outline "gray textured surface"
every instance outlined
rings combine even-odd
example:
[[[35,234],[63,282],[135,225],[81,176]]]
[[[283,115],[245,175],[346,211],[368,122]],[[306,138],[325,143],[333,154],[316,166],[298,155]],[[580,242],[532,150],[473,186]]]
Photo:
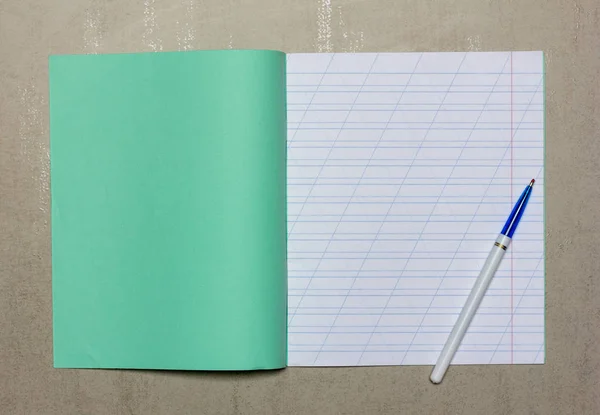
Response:
[[[408,0],[399,1],[283,0],[91,0],[83,1],[1,0],[0,13],[0,414],[96,414],[204,413],[311,414],[374,413],[600,414],[600,258],[598,244],[600,237],[600,169],[597,165],[600,149],[600,4],[595,0],[574,1]],[[227,374],[168,372],[69,370],[52,370],[50,232],[49,228],[47,55],[51,53],[77,53],[222,48],[272,48],[287,51],[444,51],[467,50],[542,50],[546,53],[547,87],[546,211],[547,217],[547,363],[543,366],[452,367],[443,385],[435,387],[427,381],[431,367],[310,369],[292,368],[273,373]]]

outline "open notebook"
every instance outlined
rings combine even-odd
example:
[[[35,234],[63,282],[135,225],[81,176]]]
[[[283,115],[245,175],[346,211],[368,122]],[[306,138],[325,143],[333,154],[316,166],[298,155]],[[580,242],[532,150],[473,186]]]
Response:
[[[541,52],[447,53],[291,54],[269,51],[199,51],[185,52],[50,57],[50,75],[54,353],[55,367],[242,370],[305,366],[434,364],[495,238],[522,188],[534,177],[538,184],[513,242],[453,363],[544,363],[544,90],[543,57]]]

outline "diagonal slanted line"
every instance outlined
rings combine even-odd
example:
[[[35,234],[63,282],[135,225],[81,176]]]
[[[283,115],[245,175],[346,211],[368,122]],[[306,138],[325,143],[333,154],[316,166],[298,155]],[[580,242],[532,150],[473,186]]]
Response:
[[[330,146],[328,151],[315,177],[305,199],[305,203],[310,198],[314,189],[317,184],[320,177],[324,169],[327,165],[332,152],[336,146],[339,137],[346,124],[347,120],[355,105],[357,100],[360,95],[360,90],[356,95],[356,96],[351,105],[351,106],[342,123],[342,126],[338,130],[336,135]],[[296,216],[299,217],[301,216],[305,205],[303,204],[300,209]],[[295,221],[289,231],[290,236],[291,235],[295,226],[296,222]],[[377,59],[378,55],[377,53],[371,66],[371,69]],[[369,75],[367,74],[363,83],[364,86]]]
[[[508,330],[511,326],[514,316],[519,308],[522,301],[524,297],[527,297],[526,293],[529,288],[532,281],[535,277],[540,265],[544,259],[543,254],[540,257],[538,262],[528,281],[528,283],[521,296],[516,306],[511,310],[509,322],[505,326],[503,331],[490,358],[487,364],[491,364],[495,356],[498,351],[504,337],[508,332]],[[532,362],[530,363],[535,363],[535,360]]]
[[[292,326],[293,321],[309,289],[321,263],[334,236],[348,206],[347,204],[344,211],[340,216],[340,218],[326,246],[323,251],[321,256],[317,263],[306,287],[292,315],[288,325]],[[335,144],[342,131],[347,120],[361,92],[358,92],[353,102],[351,108],[345,116],[344,123],[336,135],[336,136],[319,171],[307,196],[305,201],[309,199],[312,192],[317,183],[322,172],[327,164],[330,155],[335,147]],[[370,67],[369,71],[371,71],[375,64],[380,54],[376,54]],[[304,203],[296,217],[299,218],[305,205]],[[369,77],[368,73],[363,82],[363,87]],[[292,232],[290,229],[290,236]]]
[[[507,324],[504,332],[500,338],[497,346],[494,352],[490,358],[489,363],[491,363],[497,352],[503,337],[505,336],[508,331],[508,329],[513,327],[515,314],[516,310],[519,306],[523,298],[523,295],[519,301],[519,302],[515,308],[511,306],[511,316]],[[532,103],[541,86],[543,85],[543,77],[538,84],[529,101],[527,107],[523,113],[517,125],[515,132],[519,130],[520,126],[525,118]],[[539,262],[534,272],[528,283],[526,290],[527,290],[535,272],[539,266]],[[514,243],[511,247],[511,255],[515,254],[514,253]],[[513,342],[512,335],[511,337],[511,348]],[[540,263],[544,255],[542,250],[542,255]],[[512,292],[511,294],[511,301],[512,299]]]
[[[450,260],[448,267],[437,286],[433,296],[414,333],[411,342],[403,359],[400,364],[403,364],[405,359],[409,354],[415,339],[421,330],[424,322],[431,309],[433,303],[437,297],[444,280],[448,273],[448,271],[454,262],[457,254],[468,233],[481,204],[480,204],[472,217],[471,222],[465,231],[462,235]],[[473,134],[473,130],[471,130],[467,140],[456,160],[451,172],[446,178],[443,188],[435,204],[437,205],[456,167],[459,163],[461,157]],[[485,111],[502,74],[499,74],[493,86],[484,103],[473,128],[475,129],[482,115]],[[503,159],[501,157],[493,177],[495,176]],[[507,58],[502,69],[502,73],[503,73],[510,58]]]
[[[315,97],[318,93],[324,78],[334,58],[334,54],[332,53],[329,61],[319,80],[318,84],[309,101],[298,123],[298,127],[300,127],[306,116]],[[287,144],[287,148],[290,149],[297,133],[299,129],[297,128],[294,133],[290,140],[289,140]]]
[[[349,296],[350,292],[353,288],[363,268],[367,258],[385,222],[385,217],[381,222],[381,223],[374,238],[371,241],[369,251],[365,254],[348,291],[328,331],[319,351],[316,356],[314,361],[316,362],[330,335]],[[362,173],[361,177],[350,198],[347,207],[351,202],[356,192],[373,157],[377,150],[386,129],[383,129],[373,150]],[[404,95],[404,91],[402,91],[396,103],[394,111],[393,110],[387,120],[386,128],[390,122],[401,100]],[[408,82],[409,83],[424,54],[421,54],[416,62]],[[392,202],[389,206],[385,216],[387,216],[393,204],[393,199]]]
[[[416,249],[416,247],[423,234],[425,228],[429,222],[438,203],[442,196],[450,178],[458,165],[462,155],[470,140],[474,130],[471,130],[459,154],[456,158],[456,162],[453,166],[451,171],[445,179],[445,182],[437,199],[434,203],[434,206],[420,233],[407,261],[390,293],[383,310],[377,321],[373,330],[370,335],[361,355],[360,360],[364,354],[374,334],[377,329],[382,317],[385,313],[388,307],[394,292],[397,288],[399,282],[405,271],[409,261]],[[473,126],[476,127],[482,115],[485,111],[488,103],[499,81],[501,75],[498,75],[486,100]],[[411,344],[418,333],[424,320],[426,313],[425,314],[414,334],[412,339]],[[440,281],[432,300],[429,304],[428,309],[430,308],[441,285]],[[508,60],[507,58],[503,66],[502,73],[507,64]],[[403,362],[410,349],[410,345],[402,361]],[[454,81],[453,80],[449,88],[451,88]],[[458,246],[456,251],[454,251],[454,256],[458,250]]]
[[[544,348],[545,344],[545,339],[544,339],[541,344],[539,349],[533,361],[534,364],[538,362],[538,359],[543,352],[544,359],[539,363],[543,363],[545,359],[545,352]]]

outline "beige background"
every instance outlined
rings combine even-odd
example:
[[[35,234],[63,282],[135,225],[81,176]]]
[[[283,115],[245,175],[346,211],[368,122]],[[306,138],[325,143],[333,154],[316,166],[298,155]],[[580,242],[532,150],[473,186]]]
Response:
[[[0,0],[0,414],[133,414],[170,413],[343,414],[410,413],[561,414],[600,414],[600,237],[600,169],[597,165],[600,155],[600,2],[596,0],[569,1],[553,0],[519,1],[477,0],[361,0]],[[430,367],[402,367],[313,369],[291,368],[279,372],[239,374],[131,371],[53,370],[52,363],[51,306],[51,273],[49,208],[47,55],[52,54],[227,48],[272,48],[287,51],[399,51],[544,50],[547,64],[547,142],[546,177],[547,189],[547,363],[542,366],[452,367],[444,383],[436,387],[428,382]]]

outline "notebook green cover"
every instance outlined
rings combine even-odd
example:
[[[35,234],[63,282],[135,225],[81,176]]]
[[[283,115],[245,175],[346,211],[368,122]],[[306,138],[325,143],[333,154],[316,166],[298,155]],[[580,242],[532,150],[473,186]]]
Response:
[[[184,53],[151,53],[106,55],[54,56],[50,58],[50,91],[54,366],[65,368],[134,368],[208,370],[244,370],[281,368],[286,365],[287,284],[286,255],[286,117],[285,54],[274,51],[201,51]]]

